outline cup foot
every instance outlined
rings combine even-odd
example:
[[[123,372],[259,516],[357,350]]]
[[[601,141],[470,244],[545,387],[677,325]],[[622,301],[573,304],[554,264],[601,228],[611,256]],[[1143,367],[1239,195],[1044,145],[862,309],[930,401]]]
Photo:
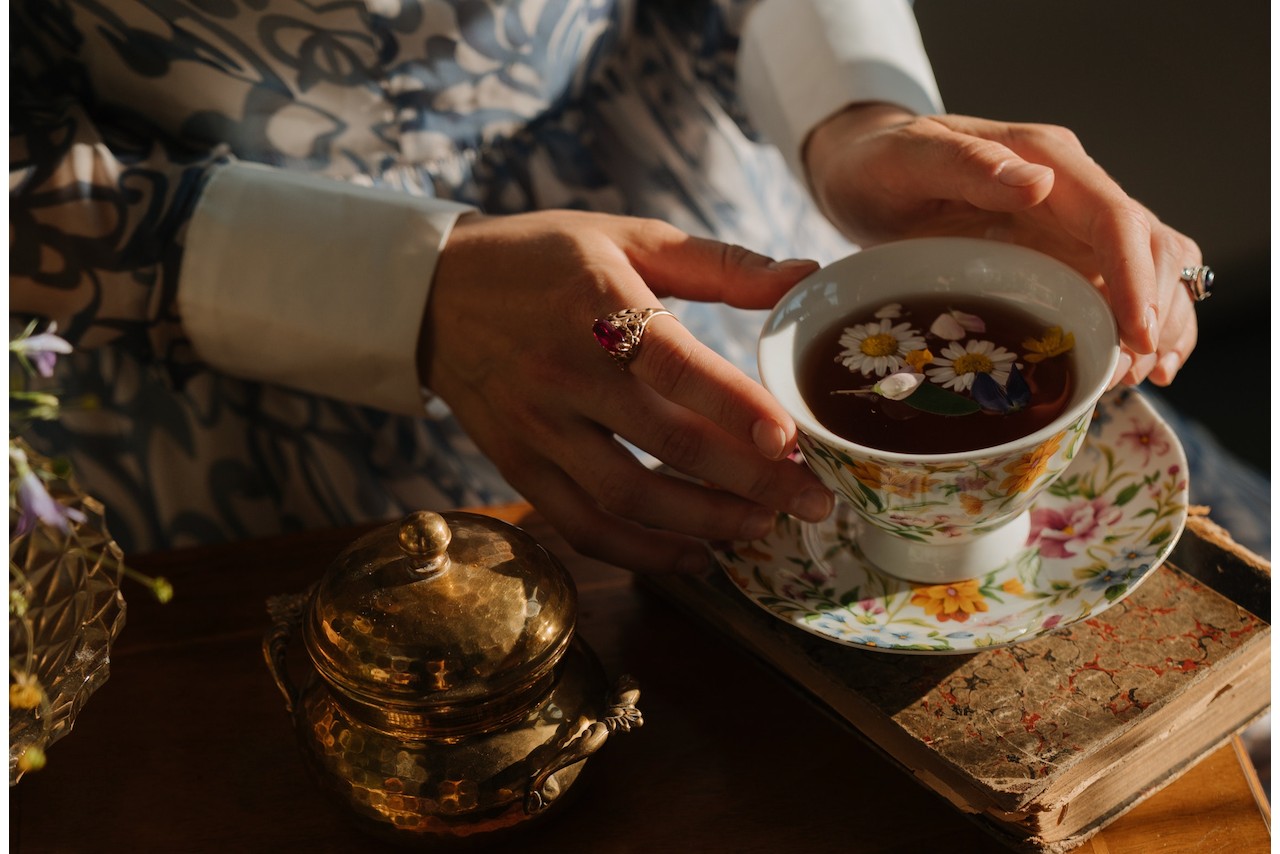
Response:
[[[925,543],[904,539],[863,521],[859,522],[857,542],[865,557],[886,573],[912,582],[928,584],[945,584],[981,576],[998,568],[1015,555],[1026,543],[1030,530],[1029,512],[1024,512],[998,528],[965,542]]]

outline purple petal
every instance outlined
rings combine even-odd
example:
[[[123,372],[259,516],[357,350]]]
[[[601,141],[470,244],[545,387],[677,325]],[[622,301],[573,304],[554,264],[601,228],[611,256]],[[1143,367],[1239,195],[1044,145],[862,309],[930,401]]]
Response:
[[[20,479],[17,498],[22,512],[18,526],[19,530],[30,530],[32,522],[25,517],[34,516],[46,524],[65,533],[69,532],[69,520],[80,522],[84,521],[84,515],[80,511],[66,507],[55,500],[48,492],[43,483],[34,472],[27,472]]]
[[[988,373],[975,373],[972,385],[972,392],[973,398],[984,410],[1001,413],[1007,413],[1010,408],[1010,403],[1005,393]]]
[[[72,345],[62,338],[49,332],[45,332],[22,340],[13,342],[12,348],[28,354],[46,352],[53,353],[68,354],[72,352]]]
[[[1008,400],[1013,410],[1020,410],[1030,403],[1031,390],[1016,365],[1011,367],[1010,375],[1006,383],[1006,391]]]
[[[50,351],[34,351],[28,354],[28,355],[36,370],[42,377],[48,378],[53,376],[55,366],[57,358],[57,354]]]
[[[36,516],[28,509],[24,507],[21,512],[13,535],[16,538],[29,533],[35,527]]]

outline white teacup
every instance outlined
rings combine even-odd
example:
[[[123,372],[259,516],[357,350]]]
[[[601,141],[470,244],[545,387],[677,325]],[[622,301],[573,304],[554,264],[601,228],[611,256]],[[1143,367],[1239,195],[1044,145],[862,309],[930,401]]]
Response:
[[[867,558],[888,573],[916,582],[939,584],[979,576],[999,567],[1026,544],[1032,500],[1068,467],[1084,439],[1094,409],[1119,363],[1118,333],[1111,310],[1097,288],[1073,269],[1037,251],[1005,243],[967,238],[918,238],[887,244],[848,256],[804,278],[779,302],[767,319],[759,343],[759,371],[764,384],[796,421],[806,462],[824,483],[860,514],[857,544]],[[1024,437],[991,447],[957,453],[915,454],[884,451],[840,437],[819,422],[801,395],[796,375],[810,343],[853,314],[924,295],[952,294],[1010,302],[1035,319],[1073,333],[1075,374],[1072,392],[1063,412],[1049,424]]]

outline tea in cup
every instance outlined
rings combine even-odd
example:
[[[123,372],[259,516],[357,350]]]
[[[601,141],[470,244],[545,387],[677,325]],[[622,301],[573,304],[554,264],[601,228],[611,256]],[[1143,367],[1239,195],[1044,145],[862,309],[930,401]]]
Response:
[[[797,422],[804,460],[820,479],[858,513],[857,545],[866,558],[891,575],[922,583],[946,583],[986,574],[1014,556],[1027,543],[1031,502],[1067,468],[1084,440],[1094,409],[1118,365],[1119,341],[1113,314],[1099,290],[1076,271],[1049,256],[1011,244],[967,238],[918,238],[887,244],[848,256],[811,274],[795,286],[769,314],[759,341],[759,370],[764,385]]]

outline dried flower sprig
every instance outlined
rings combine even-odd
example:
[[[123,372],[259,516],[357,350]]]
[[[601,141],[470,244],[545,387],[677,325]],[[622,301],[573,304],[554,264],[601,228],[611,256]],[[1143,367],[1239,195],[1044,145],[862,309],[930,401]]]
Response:
[[[66,535],[73,524],[86,521],[82,511],[58,502],[48,491],[45,481],[56,476],[55,472],[32,466],[22,445],[11,434],[9,446],[10,476],[10,510],[19,513],[10,537],[18,537],[29,533],[37,523],[42,523]],[[43,332],[36,332],[38,321],[32,320],[20,335],[10,341],[9,350],[22,368],[27,380],[36,376],[48,378],[53,375],[57,357],[72,352],[71,344],[57,335],[57,322],[50,322]],[[58,397],[48,392],[10,388],[11,432],[14,421],[57,418],[61,409]],[[172,584],[165,578],[148,576],[124,564],[119,564],[123,574],[148,588],[159,602],[169,602],[173,595]]]
[[[88,520],[83,509],[61,502],[48,487],[69,476],[69,464],[44,459],[30,449],[15,433],[32,421],[58,419],[63,407],[56,393],[27,387],[36,378],[52,378],[58,357],[72,352],[72,345],[58,335],[56,323],[51,323],[40,333],[34,320],[9,345],[10,354],[18,369],[11,368],[10,386],[9,495],[11,552],[21,538],[33,536],[39,527],[69,555],[75,555],[108,568],[144,586],[161,603],[170,601],[174,590],[168,579],[146,575],[120,561],[118,548],[108,552],[82,545],[80,526]],[[46,688],[34,672],[35,630],[29,615],[31,587],[21,567],[11,557],[9,604],[11,631],[24,632],[26,660],[10,658],[10,712],[34,713],[48,731],[53,711]],[[28,745],[16,761],[18,770],[24,773],[42,768],[46,761],[43,742]]]
[[[52,377],[57,356],[71,353],[73,348],[69,342],[56,335],[57,327],[56,322],[51,322],[44,333],[34,334],[38,321],[32,320],[21,335],[10,341],[9,349],[28,372],[47,378]]]

